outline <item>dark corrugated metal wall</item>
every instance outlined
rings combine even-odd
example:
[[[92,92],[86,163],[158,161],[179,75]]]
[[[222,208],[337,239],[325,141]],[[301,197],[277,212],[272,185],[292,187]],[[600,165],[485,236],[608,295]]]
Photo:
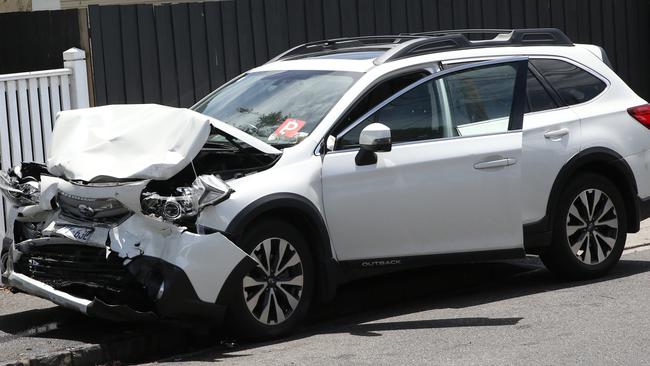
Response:
[[[292,46],[309,41],[346,36],[385,34],[459,28],[499,28],[556,27],[565,31],[574,42],[601,44],[607,51],[616,70],[640,95],[650,100],[650,23],[646,21],[650,15],[650,0],[235,0],[229,1],[152,6],[148,5],[126,6],[95,6],[90,8],[90,22],[96,104],[152,102],[187,107],[226,81]]]
[[[0,14],[0,74],[61,68],[63,67],[62,52],[72,47],[80,47],[79,23],[77,10],[64,10],[60,11],[19,12]]]

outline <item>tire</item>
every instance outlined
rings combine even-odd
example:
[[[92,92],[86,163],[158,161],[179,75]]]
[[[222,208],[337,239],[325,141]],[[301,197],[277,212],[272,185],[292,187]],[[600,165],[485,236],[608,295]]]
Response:
[[[547,268],[561,277],[572,280],[592,279],[605,275],[619,260],[624,249],[627,233],[627,212],[622,196],[614,184],[603,176],[591,173],[585,173],[577,176],[570,182],[562,194],[553,216],[553,238],[551,246],[541,253],[540,257]]]
[[[313,260],[309,247],[304,237],[294,226],[279,220],[266,220],[255,223],[243,236],[240,247],[254,258],[258,259],[259,265],[249,273],[244,275],[235,282],[234,298],[229,306],[227,320],[228,328],[237,336],[242,339],[257,341],[277,338],[288,334],[302,323],[307,314],[312,301],[315,288],[315,278]],[[265,261],[267,248],[271,248],[270,265],[262,265]],[[278,260],[279,254],[284,247],[284,256]],[[302,288],[298,287],[302,281]]]

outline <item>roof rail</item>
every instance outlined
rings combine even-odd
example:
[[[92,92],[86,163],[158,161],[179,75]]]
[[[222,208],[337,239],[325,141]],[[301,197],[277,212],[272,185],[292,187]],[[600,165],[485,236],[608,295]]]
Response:
[[[347,52],[358,50],[383,50],[387,51],[373,62],[377,65],[394,60],[417,55],[434,53],[457,49],[478,48],[508,46],[531,46],[536,45],[573,46],[572,42],[561,30],[553,28],[531,28],[529,29],[468,29],[448,30],[414,33],[407,33],[396,35],[369,36],[329,39],[325,40],[307,43],[297,46],[273,58],[269,62],[298,58],[302,56],[333,53],[338,51]],[[484,40],[470,40],[465,36],[475,34],[495,34],[495,38]]]
[[[404,34],[404,36],[418,36],[422,38],[401,44],[392,48],[376,59],[374,63],[378,65],[387,62],[407,57],[456,49],[480,48],[489,47],[549,45],[558,46],[573,46],[572,41],[560,29],[550,28],[536,28],[532,29],[497,30],[493,29],[468,29]],[[466,38],[464,34],[493,34],[497,34],[493,39],[472,41]]]
[[[459,34],[451,34],[442,36],[418,38],[401,44],[398,46],[390,49],[373,61],[377,65],[390,61],[416,55],[436,53],[456,49],[471,48],[472,44],[467,38]]]
[[[339,50],[343,49],[347,50],[359,48],[369,48],[384,49],[392,47],[393,44],[397,44],[406,40],[421,38],[419,36],[403,35],[382,35],[380,36],[370,36],[352,37],[329,39],[306,43],[299,45],[284,52],[267,62],[274,62],[283,59],[289,59],[310,54]],[[387,42],[379,42],[381,41],[389,41]]]
[[[508,39],[510,43],[515,45],[528,44],[532,43],[537,44],[569,45],[573,45],[572,41],[561,30],[554,28],[531,28],[527,29],[468,29],[446,30],[415,33],[407,33],[401,34],[407,36],[440,36],[456,34],[484,34],[509,35]],[[492,40],[498,40],[500,37],[496,37]]]

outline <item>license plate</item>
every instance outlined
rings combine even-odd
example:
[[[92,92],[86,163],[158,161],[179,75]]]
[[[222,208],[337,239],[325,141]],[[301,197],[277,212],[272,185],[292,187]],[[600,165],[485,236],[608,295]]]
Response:
[[[88,242],[92,237],[94,229],[92,228],[73,226],[60,226],[55,229],[56,233],[67,238],[83,242]]]

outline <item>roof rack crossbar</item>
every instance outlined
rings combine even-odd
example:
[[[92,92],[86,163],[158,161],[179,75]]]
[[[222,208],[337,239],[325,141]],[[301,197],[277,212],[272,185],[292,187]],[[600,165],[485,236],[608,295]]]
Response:
[[[379,43],[370,43],[384,40],[389,42],[387,43],[398,43],[406,40],[419,38],[418,36],[404,35],[381,35],[377,36],[364,36],[329,39],[311,42],[299,45],[284,52],[273,58],[268,63],[280,60],[304,55],[314,53],[313,49],[319,48],[318,51],[333,50],[351,48],[348,46],[371,45],[375,44],[379,46]],[[387,44],[385,41],[383,44]]]
[[[403,35],[422,36],[436,36],[440,35],[461,34],[507,34],[512,33],[515,29],[475,29],[463,29],[449,30],[429,31],[413,33],[403,33]]]

